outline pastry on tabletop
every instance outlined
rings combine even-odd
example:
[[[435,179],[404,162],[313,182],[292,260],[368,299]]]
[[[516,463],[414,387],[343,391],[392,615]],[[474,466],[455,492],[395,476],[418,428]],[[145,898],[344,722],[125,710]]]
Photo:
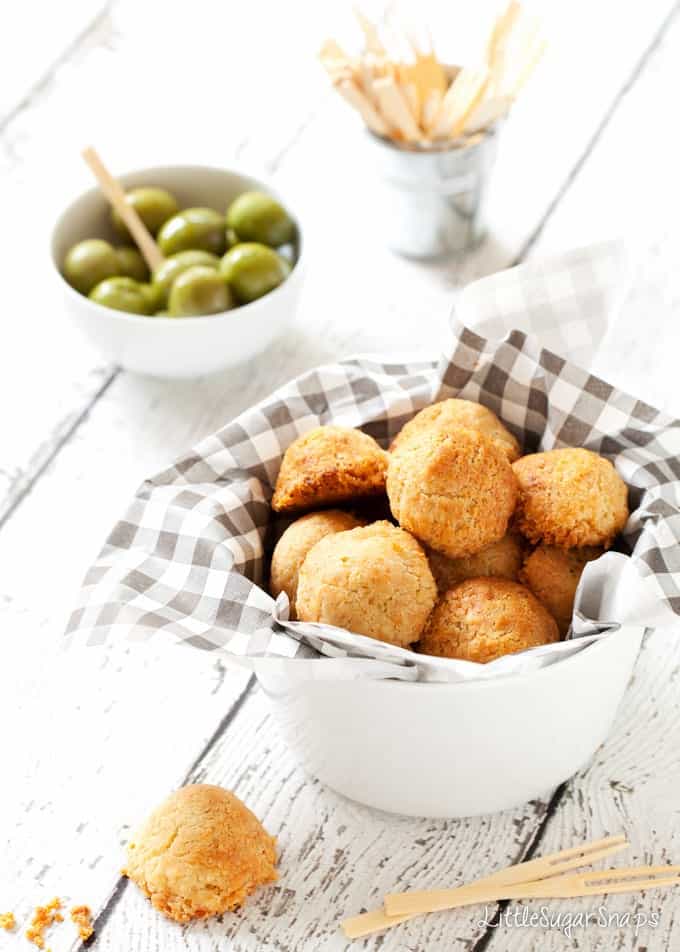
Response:
[[[252,812],[232,793],[218,786],[200,784],[184,787],[170,795],[148,818],[128,847],[127,865],[123,871],[150,899],[155,908],[170,918],[182,923],[198,918],[220,914],[237,908],[258,886],[277,880],[275,839],[268,835]]]

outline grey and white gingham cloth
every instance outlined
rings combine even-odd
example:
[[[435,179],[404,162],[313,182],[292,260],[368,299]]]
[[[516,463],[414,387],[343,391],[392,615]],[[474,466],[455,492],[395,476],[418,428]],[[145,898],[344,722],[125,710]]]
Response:
[[[144,482],[88,573],[67,630],[70,644],[100,645],[111,640],[160,638],[216,652],[249,667],[276,665],[293,677],[348,678],[361,677],[439,680],[494,676],[553,662],[626,623],[652,627],[672,611],[680,615],[680,422],[602,381],[559,354],[577,353],[582,361],[590,358],[612,320],[625,285],[624,258],[615,244],[570,253],[546,264],[522,266],[476,282],[462,292],[457,303],[451,352],[438,360],[409,362],[361,357],[317,368],[296,379],[206,439],[163,472]],[[318,424],[359,426],[385,446],[415,412],[434,400],[454,396],[479,401],[494,410],[521,441],[526,452],[563,446],[583,446],[610,458],[628,485],[632,513],[623,537],[630,556],[611,552],[586,568],[579,592],[572,641],[528,651],[485,665],[426,657],[326,626],[288,622],[285,595],[276,604],[264,589],[267,557],[280,524],[268,506],[283,452],[295,438]]]

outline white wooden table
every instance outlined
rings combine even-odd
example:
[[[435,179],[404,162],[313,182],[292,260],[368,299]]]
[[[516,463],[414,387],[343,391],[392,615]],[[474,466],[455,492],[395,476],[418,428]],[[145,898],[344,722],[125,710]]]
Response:
[[[278,739],[263,696],[245,676],[229,673],[214,657],[178,648],[152,649],[131,645],[66,654],[59,651],[62,629],[81,577],[112,523],[141,479],[302,369],[358,351],[385,350],[432,354],[442,347],[455,288],[475,277],[541,255],[621,233],[633,243],[637,273],[619,325],[597,362],[596,371],[651,403],[680,414],[677,381],[680,220],[678,212],[680,149],[673,109],[680,53],[679,7],[671,2],[555,4],[549,15],[555,37],[552,53],[507,127],[493,188],[491,237],[464,262],[428,266],[396,258],[374,241],[362,204],[361,136],[353,118],[328,90],[312,55],[325,31],[349,22],[346,3],[214,0],[98,3],[81,0],[43,26],[41,43],[27,43],[46,6],[27,0],[0,39],[3,96],[0,100],[0,187],[3,332],[0,347],[0,714],[3,771],[0,787],[0,911],[13,909],[22,924],[35,904],[55,896],[90,904],[97,913],[97,950],[339,950],[347,948],[337,923],[393,888],[463,881],[525,857],[624,829],[633,843],[630,862],[680,862],[680,641],[676,628],[649,637],[610,737],[589,766],[562,787],[508,814],[450,822],[400,818],[373,812],[337,796],[303,774]],[[186,158],[265,169],[305,208],[310,267],[304,299],[291,334],[247,367],[188,384],[143,379],[109,368],[70,331],[48,278],[42,245],[54,210],[88,179],[76,156],[86,139],[94,141],[115,170]],[[279,839],[281,880],[234,915],[184,928],[168,923],[118,873],[130,827],[175,786],[196,780],[225,784],[245,800]],[[606,903],[611,922],[604,928],[592,902],[548,903],[551,912],[596,914],[590,927],[522,929],[512,919],[520,906],[488,910],[489,924],[477,909],[431,916],[356,947],[391,950],[663,950],[680,948],[680,894],[651,892]],[[49,938],[53,952],[79,947],[67,923]],[[0,934],[0,949],[28,948],[21,932]]]

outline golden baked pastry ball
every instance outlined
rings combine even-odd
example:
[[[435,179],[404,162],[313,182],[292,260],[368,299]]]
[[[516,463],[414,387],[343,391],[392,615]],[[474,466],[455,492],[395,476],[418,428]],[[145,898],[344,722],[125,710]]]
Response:
[[[302,621],[322,622],[404,647],[418,640],[436,600],[436,586],[422,548],[411,535],[387,522],[379,522],[368,526],[326,536],[311,549],[300,569],[296,604],[298,618]]]
[[[332,504],[361,496],[369,496],[383,493],[385,484],[386,454],[372,438],[360,430],[336,426],[320,426],[297,438],[285,452],[276,483],[272,506],[275,511],[295,511]]]
[[[270,575],[270,592],[275,599],[282,590],[287,594],[290,604],[290,618],[295,619],[295,607],[299,569],[310,549],[326,535],[355,528],[362,524],[356,517],[340,510],[328,510],[320,512],[306,514],[295,521],[285,530],[274,549],[271,562]]]
[[[516,582],[497,578],[478,578],[464,581],[441,596],[429,620],[418,647],[419,652],[436,656],[486,663],[505,655],[560,640],[555,620],[528,589]]]
[[[521,581],[526,584],[555,619],[562,636],[566,635],[571,624],[575,594],[585,565],[602,554],[602,547],[586,547],[575,549],[564,549],[552,546],[541,545],[527,557],[520,575]]]
[[[391,508],[400,525],[430,547],[452,558],[472,555],[505,536],[516,502],[517,492],[516,479],[506,455],[496,444],[476,431],[460,427],[450,436],[424,431],[408,440],[390,455],[387,478],[387,491]]]
[[[522,566],[523,552],[518,536],[508,533],[500,540],[469,556],[452,559],[431,549],[427,550],[428,560],[439,592],[442,593],[465,579],[480,577],[499,577],[517,581]]]
[[[567,548],[585,546],[609,545],[617,533],[623,529],[628,518],[627,487],[611,463],[594,452],[579,448],[564,448],[525,456],[512,465],[520,486],[517,513],[517,528],[533,543],[543,542]]]
[[[391,444],[390,451],[396,450],[413,436],[427,430],[449,435],[455,427],[463,426],[481,433],[496,442],[506,454],[511,463],[520,456],[520,447],[518,442],[490,409],[478,403],[467,400],[452,398],[431,405],[423,409],[404,425]]]
[[[182,788],[171,795],[152,813],[129,845],[125,874],[138,885],[160,912],[179,922],[220,914],[239,906],[258,886],[277,880],[275,839],[269,836],[253,813],[232,793],[218,786],[193,785]]]

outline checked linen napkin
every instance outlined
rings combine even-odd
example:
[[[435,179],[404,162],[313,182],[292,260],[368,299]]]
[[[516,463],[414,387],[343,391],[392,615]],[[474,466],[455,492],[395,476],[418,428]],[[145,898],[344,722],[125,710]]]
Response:
[[[430,361],[403,362],[387,357],[359,357],[315,369],[297,378],[199,444],[169,468],[143,483],[86,577],[67,631],[71,644],[101,645],[111,640],[158,638],[224,654],[226,658],[257,671],[259,666],[275,664],[293,677],[330,678],[384,677],[443,681],[496,677],[553,663],[603,637],[613,637],[622,624],[652,628],[680,609],[680,422],[591,375],[586,367],[613,320],[626,285],[625,260],[617,244],[574,251],[546,263],[521,266],[474,283],[460,294],[452,321],[453,339],[450,353]],[[297,436],[322,423],[360,427],[385,446],[409,418],[426,404],[454,395],[481,402],[498,414],[528,452],[565,446],[583,446],[610,458],[629,487],[631,515],[622,538],[626,553],[611,552],[587,566],[580,585],[570,640],[505,657],[486,665],[428,657],[329,626],[289,622],[285,595],[275,602],[265,590],[268,554],[285,524],[268,506],[283,452]]]

